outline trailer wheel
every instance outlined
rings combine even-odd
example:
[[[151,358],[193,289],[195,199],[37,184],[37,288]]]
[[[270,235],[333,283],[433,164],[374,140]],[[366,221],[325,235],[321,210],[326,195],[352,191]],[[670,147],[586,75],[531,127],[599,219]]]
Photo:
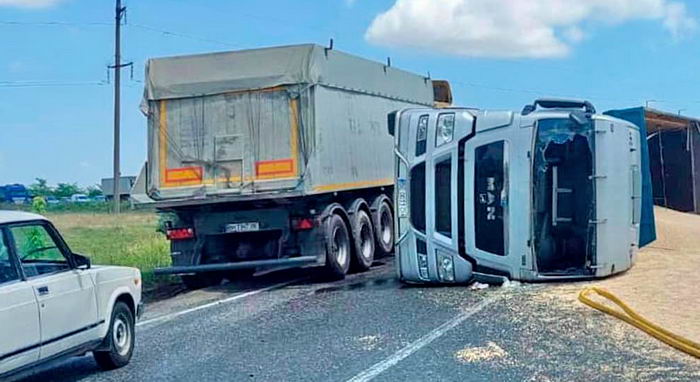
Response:
[[[347,273],[349,269],[352,253],[349,232],[344,220],[337,214],[333,214],[328,219],[326,225],[326,267],[328,275],[335,279],[343,279]]]
[[[383,254],[388,254],[393,251],[394,241],[394,223],[392,209],[388,202],[385,200],[379,204],[374,213],[374,221],[377,246]]]
[[[188,289],[193,290],[200,289],[221,284],[223,280],[224,276],[218,273],[203,273],[201,274],[193,275],[181,276],[182,281]]]
[[[363,210],[358,210],[352,218],[354,249],[353,264],[354,268],[360,271],[365,271],[369,269],[374,261],[375,249],[375,244],[374,233],[371,220],[368,214]]]

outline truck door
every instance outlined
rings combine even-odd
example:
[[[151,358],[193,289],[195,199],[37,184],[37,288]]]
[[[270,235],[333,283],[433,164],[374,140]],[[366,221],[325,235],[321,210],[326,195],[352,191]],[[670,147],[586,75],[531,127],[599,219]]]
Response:
[[[598,118],[595,123],[596,140],[595,144],[596,194],[596,219],[591,223],[596,224],[597,246],[596,276],[602,276],[626,269],[630,266],[632,251],[631,245],[637,242],[635,226],[639,223],[639,216],[634,217],[635,208],[641,197],[641,183],[639,165],[639,132],[620,123]]]
[[[478,133],[473,139],[466,142],[464,159],[465,175],[465,221],[466,245],[467,253],[476,259],[480,266],[484,266],[507,274],[511,271],[510,260],[507,256],[509,251],[509,185],[510,179],[509,168],[510,148],[509,141],[505,139],[503,129]]]

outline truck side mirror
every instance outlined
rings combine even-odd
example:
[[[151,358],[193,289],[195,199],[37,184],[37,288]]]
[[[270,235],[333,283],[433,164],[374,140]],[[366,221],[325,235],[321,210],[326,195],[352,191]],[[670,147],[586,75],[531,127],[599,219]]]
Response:
[[[569,119],[573,122],[577,124],[579,126],[583,126],[589,123],[589,120],[587,115],[581,112],[573,112],[569,114]]]

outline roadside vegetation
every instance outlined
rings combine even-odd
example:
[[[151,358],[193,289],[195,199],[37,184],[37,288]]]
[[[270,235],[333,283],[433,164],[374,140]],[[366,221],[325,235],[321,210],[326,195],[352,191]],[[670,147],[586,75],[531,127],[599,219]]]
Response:
[[[73,252],[89,256],[95,265],[119,265],[139,268],[142,272],[145,290],[152,289],[163,283],[173,282],[173,277],[154,277],[153,268],[170,265],[169,246],[163,234],[157,232],[158,220],[156,213],[145,211],[126,212],[116,216],[102,212],[54,212],[48,211],[43,214],[51,220],[62,234]]]

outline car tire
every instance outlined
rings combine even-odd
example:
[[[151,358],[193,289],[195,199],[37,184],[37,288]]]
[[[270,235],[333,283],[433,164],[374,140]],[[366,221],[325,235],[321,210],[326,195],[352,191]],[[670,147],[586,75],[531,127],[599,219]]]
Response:
[[[375,249],[374,231],[370,217],[364,210],[358,210],[354,215],[352,219],[354,248],[353,257],[353,268],[359,271],[365,271],[369,269],[374,261]]]
[[[181,280],[186,287],[191,290],[195,290],[218,285],[223,281],[224,275],[217,273],[212,273],[210,274],[204,273],[202,274],[181,276]]]
[[[104,342],[106,350],[94,351],[93,355],[95,360],[101,369],[106,370],[113,370],[127,365],[130,361],[133,354],[135,342],[135,319],[134,314],[130,308],[123,302],[117,302],[114,307],[109,324],[109,329]]]
[[[394,221],[392,209],[387,200],[382,200],[378,205],[373,214],[376,240],[376,247],[381,254],[389,254],[393,252],[394,248]]]
[[[345,222],[339,214],[332,214],[328,219],[326,223],[326,230],[325,234],[326,242],[326,269],[329,277],[336,280],[345,278],[350,266],[352,251],[352,246],[348,229]]]

